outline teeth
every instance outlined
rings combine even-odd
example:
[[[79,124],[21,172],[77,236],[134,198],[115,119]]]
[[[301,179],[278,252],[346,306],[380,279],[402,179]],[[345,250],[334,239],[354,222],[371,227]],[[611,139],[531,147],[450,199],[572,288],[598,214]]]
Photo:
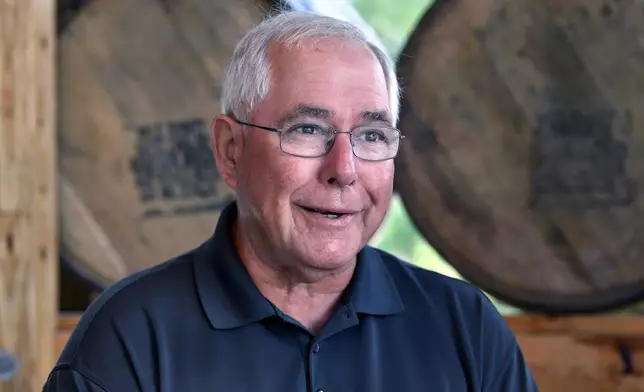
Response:
[[[341,215],[337,214],[328,213],[324,214],[324,216],[331,219],[335,219],[339,217]]]

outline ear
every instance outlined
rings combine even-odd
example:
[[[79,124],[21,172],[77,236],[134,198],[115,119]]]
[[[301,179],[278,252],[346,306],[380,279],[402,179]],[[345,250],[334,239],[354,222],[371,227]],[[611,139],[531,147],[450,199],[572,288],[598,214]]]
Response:
[[[226,115],[219,115],[214,118],[211,128],[212,135],[211,141],[216,163],[222,178],[229,187],[236,191],[238,161],[241,156],[243,145],[243,136],[240,125],[230,117]]]

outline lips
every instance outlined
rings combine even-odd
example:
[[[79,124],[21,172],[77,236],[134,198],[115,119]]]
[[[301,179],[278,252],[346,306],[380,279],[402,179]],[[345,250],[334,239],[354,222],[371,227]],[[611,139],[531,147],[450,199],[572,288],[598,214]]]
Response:
[[[311,207],[307,206],[299,205],[299,207],[309,212],[316,213],[320,214],[328,218],[333,219],[337,219],[345,215],[349,215],[357,213],[357,211],[348,209],[325,208],[323,207]]]

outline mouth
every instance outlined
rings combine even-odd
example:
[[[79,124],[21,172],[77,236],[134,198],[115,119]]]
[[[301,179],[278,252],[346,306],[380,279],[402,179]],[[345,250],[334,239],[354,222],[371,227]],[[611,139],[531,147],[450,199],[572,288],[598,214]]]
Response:
[[[301,208],[309,212],[320,214],[329,219],[338,219],[344,216],[354,214],[351,212],[345,212],[337,211],[322,209],[315,208],[303,206],[298,206]]]

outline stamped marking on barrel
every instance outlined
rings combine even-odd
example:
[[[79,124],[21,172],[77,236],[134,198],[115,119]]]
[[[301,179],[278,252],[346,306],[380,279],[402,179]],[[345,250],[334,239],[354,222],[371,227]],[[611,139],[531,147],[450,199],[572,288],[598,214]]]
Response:
[[[210,144],[208,126],[203,119],[189,119],[189,120],[150,124],[141,126],[136,129],[137,145],[136,155],[131,162],[131,168],[139,193],[139,199],[146,207],[144,217],[191,214],[217,210],[223,208],[232,198],[229,192],[221,191],[222,183],[215,162]]]
[[[460,217],[462,223],[477,231],[477,238],[481,244],[487,246],[493,243],[493,238],[496,234],[496,227],[492,210],[476,193],[470,185],[467,177],[462,173],[458,169],[449,158],[446,147],[441,144],[436,130],[433,125],[424,119],[414,105],[408,103],[403,100],[403,114],[405,122],[404,126],[412,127],[417,130],[413,133],[418,136],[410,146],[415,152],[413,156],[422,157],[420,161],[416,163],[420,169],[420,173],[430,182],[437,193],[443,206],[452,214]]]
[[[610,110],[598,113],[584,113],[578,110],[556,110],[539,116],[538,126],[535,130],[532,148],[532,176],[531,180],[533,202],[539,203],[568,204],[578,207],[603,207],[631,205],[636,195],[636,188],[633,180],[626,175],[625,164],[628,151],[626,143],[615,139],[612,129],[617,116],[615,111]]]

